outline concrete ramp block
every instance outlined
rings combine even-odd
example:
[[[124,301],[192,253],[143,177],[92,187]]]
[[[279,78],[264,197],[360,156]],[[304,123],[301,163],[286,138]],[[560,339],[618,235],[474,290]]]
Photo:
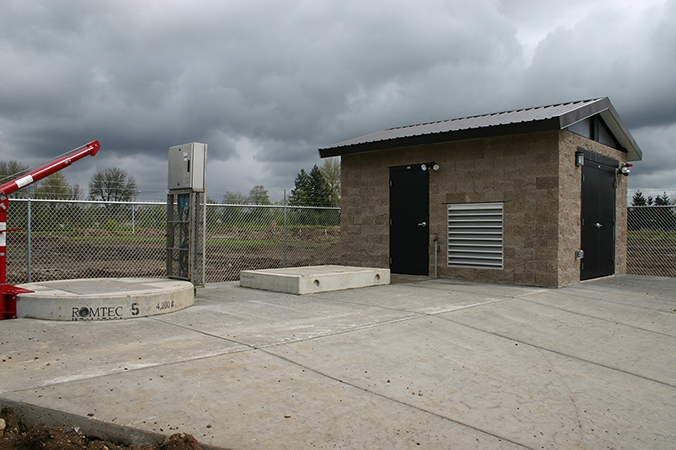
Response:
[[[390,284],[390,269],[330,265],[323,266],[311,266],[275,269],[252,270],[240,271],[240,286],[257,289],[301,295],[308,294]]]
[[[71,321],[91,321],[135,318],[168,313],[186,308],[194,304],[194,285],[187,281],[167,279],[131,278],[101,278],[99,279],[81,279],[50,281],[24,284],[20,286],[34,291],[33,293],[19,294],[17,298],[17,317],[22,318]]]

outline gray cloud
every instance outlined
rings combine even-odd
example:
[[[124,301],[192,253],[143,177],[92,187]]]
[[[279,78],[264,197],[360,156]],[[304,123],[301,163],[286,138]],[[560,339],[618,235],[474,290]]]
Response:
[[[644,150],[645,161],[637,165],[632,183],[637,188],[658,189],[672,185],[676,103],[672,74],[676,72],[676,30],[668,25],[676,19],[676,2],[571,1],[558,3],[529,0],[485,1],[307,1],[96,1],[6,0],[0,3],[0,158],[38,162],[96,138],[104,146],[96,158],[68,169],[67,176],[84,184],[95,169],[117,164],[138,176],[141,189],[161,200],[166,180],[166,151],[169,146],[195,140],[209,143],[210,196],[219,200],[226,190],[246,192],[256,184],[264,184],[277,199],[283,189],[290,189],[297,171],[319,162],[316,149],[339,141],[388,127],[608,95]]]

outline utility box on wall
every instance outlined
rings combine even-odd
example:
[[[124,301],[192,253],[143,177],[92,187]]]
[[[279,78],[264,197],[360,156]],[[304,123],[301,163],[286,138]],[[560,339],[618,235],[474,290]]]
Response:
[[[187,189],[196,192],[204,192],[205,188],[206,168],[206,161],[207,145],[202,143],[193,143],[186,144],[170,147],[168,156],[169,158],[168,190]]]

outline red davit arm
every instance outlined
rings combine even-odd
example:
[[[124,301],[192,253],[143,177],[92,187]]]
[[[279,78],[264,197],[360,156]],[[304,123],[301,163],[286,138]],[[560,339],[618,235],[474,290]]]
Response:
[[[0,320],[13,318],[17,317],[16,302],[16,295],[22,293],[33,292],[26,289],[6,284],[6,233],[10,231],[6,227],[6,220],[9,203],[9,195],[25,187],[61,170],[77,160],[89,155],[94,156],[100,148],[100,142],[92,141],[79,150],[60,158],[10,182],[0,185]]]
[[[81,149],[69,155],[64,156],[51,163],[34,170],[23,176],[0,186],[0,194],[9,195],[22,188],[40,180],[59,171],[68,166],[72,163],[86,156],[95,156],[100,148],[100,143],[96,140],[87,144]]]

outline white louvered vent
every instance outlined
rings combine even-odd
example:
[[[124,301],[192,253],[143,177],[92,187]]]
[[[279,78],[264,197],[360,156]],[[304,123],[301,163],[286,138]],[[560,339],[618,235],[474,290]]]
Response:
[[[492,268],[497,269],[503,269],[503,203],[467,203],[465,204],[448,204],[448,248],[447,263],[449,267]]]

